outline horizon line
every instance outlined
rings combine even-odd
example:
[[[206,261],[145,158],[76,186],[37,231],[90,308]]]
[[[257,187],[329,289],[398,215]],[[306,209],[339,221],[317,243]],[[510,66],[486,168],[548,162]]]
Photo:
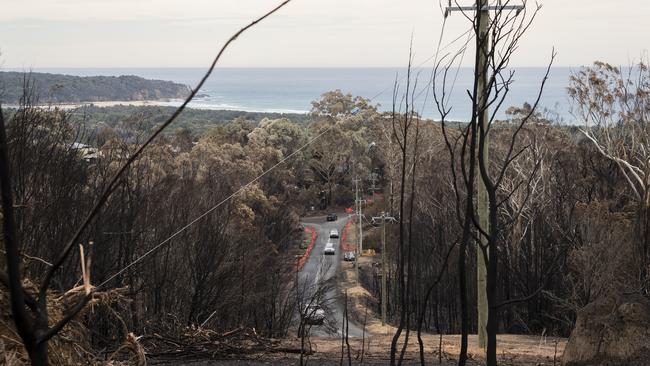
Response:
[[[13,71],[20,70],[59,69],[207,69],[207,66],[50,66],[28,67],[5,66],[0,68],[0,71],[9,70]],[[384,69],[405,68],[408,66],[223,66],[215,68],[228,69]],[[550,68],[578,68],[592,65],[554,65]],[[528,65],[522,65],[520,66],[511,66],[510,69],[515,68],[545,68],[549,65],[538,65],[534,66]],[[431,68],[431,66],[419,66],[414,68]],[[473,68],[473,66],[462,66],[459,68]]]

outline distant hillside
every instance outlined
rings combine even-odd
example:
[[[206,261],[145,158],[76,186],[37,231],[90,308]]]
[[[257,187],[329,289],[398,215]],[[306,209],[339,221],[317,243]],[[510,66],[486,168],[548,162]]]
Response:
[[[182,98],[188,95],[190,90],[187,86],[169,81],[155,80],[150,80],[135,76],[100,76],[84,77],[45,73],[0,72],[0,102],[7,104],[17,104],[23,93],[24,77],[29,77],[33,83],[34,89],[39,103],[73,103],[80,102],[154,100],[177,98]]]

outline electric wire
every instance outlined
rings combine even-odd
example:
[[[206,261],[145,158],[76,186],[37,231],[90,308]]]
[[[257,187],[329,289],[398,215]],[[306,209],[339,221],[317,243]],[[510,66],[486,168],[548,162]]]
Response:
[[[335,124],[332,124],[299,148],[248,182],[231,194],[175,232],[170,236],[143,254],[135,260],[114,274],[104,281],[97,287],[100,288],[133,266],[141,261],[162,246],[196,223],[240,193],[246,188],[253,184],[269,173],[277,167],[285,162],[310,145],[319,138],[330,130]]]
[[[165,239],[141,255],[133,261],[109,277],[95,288],[101,288],[120,275],[149,256],[158,249],[169,242],[187,229],[201,220],[215,210],[233,198],[276,168],[293,157],[298,153],[303,150],[332,129],[337,123],[333,123],[306,143],[254,178],[242,186],[234,192],[182,227]],[[440,52],[453,44],[472,30],[471,28],[442,47],[437,46],[436,53],[429,57],[419,64],[416,68],[420,67],[432,59],[437,58]],[[391,87],[388,87],[369,99],[371,102]],[[438,43],[440,45],[443,33],[442,31],[440,39]],[[444,20],[442,28],[444,32]],[[404,80],[403,76],[399,81]]]
[[[424,60],[416,66],[415,65],[414,69],[418,69],[431,60],[438,57],[439,52],[443,51],[452,45],[460,39],[472,31],[473,31],[473,28],[470,28],[457,37],[453,40],[448,43],[443,47],[437,48],[436,52],[429,57]],[[368,99],[371,101],[375,99],[384,93],[388,90],[394,87],[394,85],[390,85],[376,94],[372,98]],[[398,83],[404,80],[407,76],[404,76],[397,80]],[[443,31],[444,29],[444,21],[443,22]]]

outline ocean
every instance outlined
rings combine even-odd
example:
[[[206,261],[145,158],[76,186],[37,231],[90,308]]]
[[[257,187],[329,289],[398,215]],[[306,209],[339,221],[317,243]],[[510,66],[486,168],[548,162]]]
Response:
[[[256,112],[307,113],[311,108],[311,102],[318,99],[323,92],[337,89],[370,99],[373,104],[378,104],[381,111],[392,110],[393,88],[396,79],[400,85],[399,90],[403,92],[406,86],[406,70],[398,68],[217,68],[200,91],[201,97],[197,98],[189,105],[194,108],[236,110]],[[46,72],[82,76],[104,75],[108,76],[135,75],[150,79],[168,80],[194,87],[206,69],[199,68],[44,68],[31,70],[35,72]],[[540,106],[550,111],[563,123],[574,123],[570,111],[570,105],[566,90],[568,79],[574,69],[565,67],[553,67],[551,71],[540,101]],[[511,106],[520,106],[525,102],[532,103],[536,98],[546,68],[525,67],[512,69],[515,73],[509,94],[497,114],[497,118],[505,118],[505,108]],[[471,106],[466,92],[472,88],[473,72],[472,68],[460,68],[455,78],[456,69],[452,70],[448,83],[453,85],[449,103],[452,108],[448,120],[467,120],[471,114]],[[419,68],[411,71],[418,79],[416,110],[425,117],[438,119],[439,115],[433,101],[430,84],[431,68]],[[180,101],[170,101],[159,104],[176,106]],[[13,69],[8,71],[25,71]]]

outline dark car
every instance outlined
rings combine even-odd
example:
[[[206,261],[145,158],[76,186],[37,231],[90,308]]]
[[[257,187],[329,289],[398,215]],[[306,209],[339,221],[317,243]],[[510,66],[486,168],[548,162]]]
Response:
[[[327,221],[336,221],[338,218],[336,213],[331,213],[327,215]]]

